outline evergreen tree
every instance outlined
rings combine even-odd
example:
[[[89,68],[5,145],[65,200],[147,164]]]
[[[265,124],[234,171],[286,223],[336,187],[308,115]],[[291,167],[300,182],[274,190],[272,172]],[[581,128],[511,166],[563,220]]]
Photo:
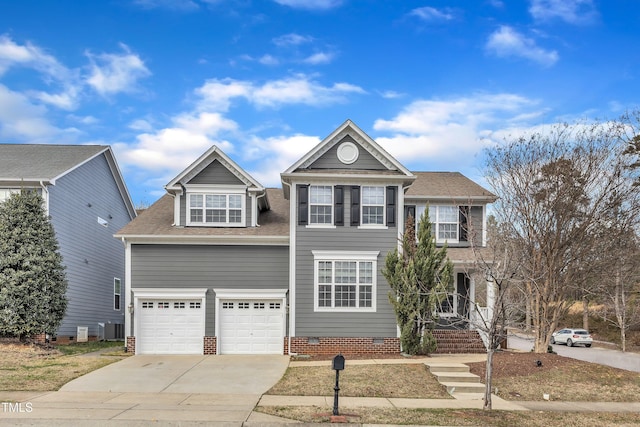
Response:
[[[18,337],[22,339],[42,333],[54,333],[62,321],[67,306],[66,293],[67,283],[61,256],[58,251],[58,245],[53,228],[44,211],[42,198],[34,191],[22,190],[0,204],[0,335]]]
[[[401,251],[396,248],[388,253],[385,262],[385,267],[382,272],[391,288],[389,299],[394,308],[401,333],[401,344],[404,352],[410,354],[427,354],[436,350],[436,343],[432,333],[437,317],[437,306],[446,298],[447,291],[453,283],[453,265],[446,255],[446,246],[440,249],[436,248],[435,240],[432,235],[432,227],[427,210],[420,219],[418,226],[418,234],[416,239],[414,219],[410,215],[406,222]]]

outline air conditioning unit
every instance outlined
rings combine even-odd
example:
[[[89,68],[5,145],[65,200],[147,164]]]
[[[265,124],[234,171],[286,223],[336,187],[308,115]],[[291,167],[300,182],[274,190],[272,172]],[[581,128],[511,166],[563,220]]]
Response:
[[[77,342],[87,342],[88,340],[88,327],[86,326],[78,326],[77,329]]]

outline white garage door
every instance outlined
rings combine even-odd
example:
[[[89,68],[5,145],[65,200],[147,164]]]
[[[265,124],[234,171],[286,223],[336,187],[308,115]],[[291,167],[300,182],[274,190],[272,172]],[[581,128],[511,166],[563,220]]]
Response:
[[[204,320],[204,308],[201,300],[191,300],[147,299],[139,301],[137,309],[139,332],[136,339],[136,352],[140,354],[203,354]]]
[[[219,306],[220,313],[219,318],[220,323],[219,346],[221,354],[282,354],[284,350],[284,308],[281,300],[276,301],[262,300],[221,300]]]

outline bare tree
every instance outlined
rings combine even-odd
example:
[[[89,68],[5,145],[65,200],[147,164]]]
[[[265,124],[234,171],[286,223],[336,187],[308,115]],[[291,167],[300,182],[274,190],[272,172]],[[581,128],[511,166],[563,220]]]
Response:
[[[632,183],[637,182],[637,171],[631,167],[632,159],[624,153],[626,147],[621,138],[620,122],[586,124],[582,123],[554,125],[542,131],[511,139],[485,150],[486,177],[493,191],[500,198],[494,206],[498,222],[510,228],[509,234],[513,236],[513,243],[523,255],[519,273],[531,302],[531,314],[535,337],[534,351],[540,353],[547,351],[551,335],[575,297],[592,280],[594,273],[590,260],[602,254],[601,233],[607,222],[612,206],[611,193],[626,203],[633,200],[637,189]],[[628,209],[637,211],[637,206],[627,206]]]

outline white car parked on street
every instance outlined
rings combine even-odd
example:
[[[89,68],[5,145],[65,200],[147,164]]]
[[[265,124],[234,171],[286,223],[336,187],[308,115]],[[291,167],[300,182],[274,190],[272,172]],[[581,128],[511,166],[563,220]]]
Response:
[[[587,330],[583,329],[562,329],[558,331],[553,333],[550,341],[552,345],[553,344],[566,344],[569,348],[575,344],[583,344],[587,347],[591,347],[593,339]]]

